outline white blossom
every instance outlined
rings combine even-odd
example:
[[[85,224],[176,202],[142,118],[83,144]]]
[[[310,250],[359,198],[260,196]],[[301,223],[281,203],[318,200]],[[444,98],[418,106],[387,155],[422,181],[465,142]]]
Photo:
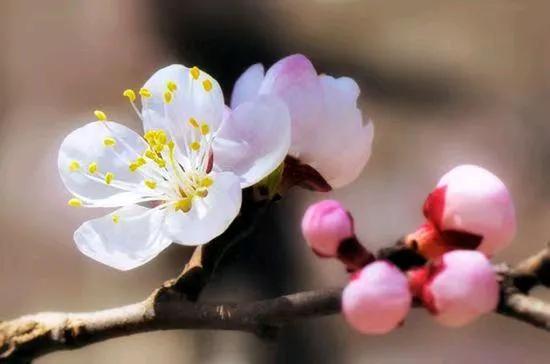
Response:
[[[103,111],[95,111],[97,121],[91,122],[71,132],[64,140],[59,150],[58,165],[61,177],[66,187],[75,197],[68,202],[72,206],[97,207],[112,207],[117,209],[105,216],[85,222],[75,231],[74,238],[79,249],[88,256],[98,261],[121,270],[127,270],[142,265],[156,256],[172,242],[188,245],[205,244],[223,232],[237,216],[241,206],[242,188],[255,184],[277,168],[286,156],[290,143],[290,119],[286,106],[278,98],[268,95],[260,96],[243,103],[231,110],[225,106],[222,91],[216,80],[196,67],[188,68],[181,65],[171,65],[156,72],[139,91],[142,107],[140,111],[136,105],[136,93],[130,89],[123,92],[143,122],[145,132],[143,136],[120,124],[109,120]]]

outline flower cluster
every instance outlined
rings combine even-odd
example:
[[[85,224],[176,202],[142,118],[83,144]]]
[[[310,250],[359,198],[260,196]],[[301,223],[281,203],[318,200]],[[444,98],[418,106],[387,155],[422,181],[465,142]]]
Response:
[[[465,165],[453,169],[442,177],[434,191],[430,193],[424,205],[423,211],[427,221],[417,231],[404,238],[408,248],[427,258],[427,264],[410,268],[404,272],[388,260],[376,260],[358,241],[354,234],[352,216],[337,201],[323,201],[308,207],[302,222],[302,231],[309,246],[318,256],[339,258],[352,274],[342,296],[342,311],[347,322],[361,333],[370,334],[385,334],[403,323],[414,299],[421,303],[436,319],[440,324],[451,327],[462,326],[495,309],[498,303],[499,287],[496,274],[489,260],[494,253],[508,244],[515,234],[515,216],[513,202],[504,184],[490,172],[477,166]],[[351,239],[354,246],[342,260],[342,251]],[[350,265],[349,261],[363,264]]]
[[[104,111],[95,110],[95,119],[70,133],[60,145],[58,167],[62,181],[73,196],[67,203],[74,207],[100,207],[117,209],[105,216],[85,222],[75,232],[74,239],[80,252],[102,263],[121,270],[128,270],[148,262],[173,242],[185,245],[198,245],[207,243],[225,231],[239,213],[242,201],[241,189],[253,186],[280,170],[287,176],[299,175],[291,166],[301,166],[301,177],[286,185],[322,186],[323,190],[339,187],[351,182],[358,176],[370,155],[373,130],[371,123],[364,124],[357,102],[359,88],[352,79],[319,76],[308,59],[300,55],[294,55],[277,62],[265,75],[261,65],[251,66],[236,83],[230,107],[226,106],[221,87],[213,77],[198,68],[172,65],[157,71],[137,92],[127,88],[123,93],[143,124],[143,136],[109,118]]]

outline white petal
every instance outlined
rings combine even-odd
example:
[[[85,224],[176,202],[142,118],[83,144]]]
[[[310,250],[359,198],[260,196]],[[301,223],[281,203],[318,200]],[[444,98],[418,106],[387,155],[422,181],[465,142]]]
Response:
[[[290,154],[299,158],[303,150],[307,150],[310,138],[314,130],[319,127],[318,121],[323,117],[323,91],[316,72],[310,61],[302,55],[297,54],[287,57],[274,64],[267,72],[259,92],[261,94],[275,95],[279,97],[286,103],[291,117],[292,139]]]
[[[196,198],[193,199],[193,205],[190,211],[186,213],[179,211],[175,211],[172,207],[168,208],[166,223],[166,234],[171,237],[174,241],[184,245],[199,245],[207,243],[225,231],[237,215],[241,207],[242,194],[238,177],[234,174],[225,172],[226,173],[211,173],[214,183],[208,190],[208,194],[204,199]]]
[[[74,238],[79,250],[88,257],[119,270],[130,270],[146,263],[155,257],[170,244],[171,240],[162,234],[162,226],[167,210],[156,210],[134,205],[122,208],[112,213],[97,219],[90,220],[84,223],[75,231]]]
[[[300,154],[300,160],[314,167],[327,181],[334,188],[341,187],[354,181],[362,171],[370,156],[374,131],[373,124],[369,121],[364,125],[361,111],[357,107],[357,98],[360,90],[354,80],[346,77],[336,79],[329,76],[320,76],[319,79],[323,88],[323,117],[319,118],[317,128],[312,131]]]
[[[288,152],[290,144],[290,118],[287,108],[281,100],[275,97],[267,96],[261,96],[252,101],[243,103],[236,108],[224,122],[213,145],[214,155],[214,167],[220,171],[230,171],[241,177],[241,187],[243,188],[253,185],[268,175],[282,163]]]
[[[120,124],[113,122],[92,122],[71,132],[63,141],[59,150],[58,159],[58,166],[61,178],[69,191],[86,202],[97,206],[110,207],[119,206],[140,201],[143,197],[142,193],[143,189],[140,185],[144,178],[140,173],[132,172],[128,169],[130,162],[138,157],[138,153],[142,153],[148,147],[144,139],[139,135],[130,129]],[[108,172],[114,173],[114,182],[107,186],[102,176]],[[90,163],[97,163],[97,172],[91,176],[87,169]],[[109,147],[104,146],[104,141],[107,137],[115,139],[116,144]],[[70,171],[70,164],[76,161],[80,166],[80,171]],[[119,188],[122,183],[126,188]]]
[[[262,64],[258,63],[249,67],[237,80],[234,86],[231,98],[231,108],[235,108],[244,102],[253,100],[257,95],[265,74],[264,68]]]
[[[222,91],[217,81],[205,72],[201,70],[197,79],[192,76],[191,69],[181,65],[172,65],[158,70],[143,86],[152,93],[152,97],[142,97],[144,124],[145,131],[151,128],[159,128],[168,131],[180,146],[184,146],[185,134],[190,131],[189,118],[193,117],[200,123],[207,123],[212,131],[216,131],[221,123],[224,110],[224,100]],[[174,83],[177,88],[172,94],[172,100],[168,104],[164,100],[164,95],[168,90],[168,82]],[[205,82],[212,86],[208,91],[205,87]]]

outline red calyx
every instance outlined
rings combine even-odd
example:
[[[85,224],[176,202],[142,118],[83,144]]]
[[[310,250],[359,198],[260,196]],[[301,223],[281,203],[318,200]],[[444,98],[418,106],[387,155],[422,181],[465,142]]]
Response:
[[[430,313],[434,314],[438,313],[436,305],[435,298],[431,289],[431,285],[435,277],[445,268],[443,260],[439,258],[426,266],[427,272],[427,276],[421,291],[421,296],[419,297],[422,301],[424,306]]]
[[[442,227],[442,222],[445,205],[445,199],[447,186],[438,187],[431,192],[427,198],[423,206],[423,213],[426,218],[440,231]]]

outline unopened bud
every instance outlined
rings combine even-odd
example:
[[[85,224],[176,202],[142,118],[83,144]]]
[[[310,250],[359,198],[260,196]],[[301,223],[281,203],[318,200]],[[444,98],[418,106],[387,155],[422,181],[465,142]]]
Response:
[[[430,265],[409,273],[409,279],[412,291],[421,299],[425,307],[435,316],[437,321],[445,326],[456,327],[465,325],[473,321],[482,315],[491,312],[497,307],[499,296],[499,287],[496,274],[489,260],[482,253],[475,251],[457,250],[445,254],[438,260]]]
[[[353,219],[349,213],[338,201],[330,200],[325,200],[310,206],[305,213],[302,222],[302,232],[308,244],[315,253],[321,257],[334,257],[340,259],[346,266],[349,272],[353,272],[363,267],[374,260],[373,255],[364,248],[354,235]]]
[[[352,218],[342,205],[338,201],[332,200],[324,200],[310,206],[305,213],[302,222],[302,232],[308,244],[314,252],[322,256],[331,257],[336,257],[338,249],[342,241],[355,237]]]
[[[356,274],[343,291],[342,300],[342,311],[348,323],[358,331],[365,334],[385,334],[399,326],[404,320],[410,309],[412,298],[406,276],[396,267],[389,262],[378,261],[368,265]]]
[[[432,259],[436,258],[448,251],[460,249],[478,250],[489,256],[508,245],[515,235],[516,229],[516,224],[514,204],[506,187],[500,179],[490,172],[480,167],[472,165],[462,165],[453,169],[442,177],[436,187],[429,195],[424,205],[423,210],[427,222],[414,233],[409,235],[406,239],[406,243],[411,247],[415,248],[426,257]]]

